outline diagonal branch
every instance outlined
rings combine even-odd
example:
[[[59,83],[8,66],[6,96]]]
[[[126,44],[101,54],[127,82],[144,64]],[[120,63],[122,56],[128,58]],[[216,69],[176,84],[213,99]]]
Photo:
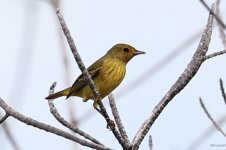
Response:
[[[6,114],[0,119],[0,124],[4,122],[9,116],[10,115]]]
[[[207,130],[192,142],[186,149],[188,150],[193,149],[197,149],[197,147],[203,143],[206,139],[208,137],[209,137],[212,132],[216,129],[221,132],[224,136],[226,135],[224,131],[220,128],[220,124],[221,126],[226,120],[225,116],[222,117],[216,121],[212,118],[210,114],[206,108],[201,98],[199,98],[199,99],[201,106],[203,109],[208,118],[209,118],[214,125],[214,127],[212,127]],[[220,81],[220,87],[222,94],[222,95],[224,99],[226,104],[226,97],[225,93],[222,79],[220,77],[219,83]]]
[[[223,82],[221,78],[220,77],[219,83],[220,81],[220,87],[223,99],[224,99],[225,105],[226,103],[226,94],[224,88]]]
[[[64,36],[61,30],[60,31],[58,27],[57,29],[59,42],[60,44],[61,55],[63,66],[64,64],[63,70],[64,68],[63,74],[64,72],[64,78],[66,86],[69,87],[70,81],[71,81],[70,79],[70,75],[71,71],[70,70],[68,57],[66,52],[67,52],[66,44],[65,44],[64,40]],[[74,101],[73,101],[69,99],[68,104],[67,102],[68,106],[68,110],[67,108],[70,118],[70,122],[74,124],[78,123],[77,122],[77,119],[75,115],[75,110],[73,106]],[[55,10],[60,7],[61,4],[61,0],[49,0],[50,5],[53,7],[54,12],[55,14]]]
[[[215,121],[210,114],[206,108],[201,98],[199,98],[199,99],[201,106],[203,109],[205,113],[210,120],[218,131],[225,137],[226,137],[226,134],[221,128]]]
[[[123,125],[118,111],[116,105],[115,100],[113,94],[109,94],[108,97],[109,98],[109,102],[112,112],[113,115],[117,126],[121,135],[125,142],[128,148],[129,147],[131,146],[131,144],[129,140],[128,136]]]
[[[198,71],[200,67],[204,61],[203,57],[204,58],[208,50],[208,48],[211,38],[212,31],[213,17],[212,13],[210,13],[209,16],[205,31],[204,32],[200,41],[197,49],[192,58],[192,59],[184,71],[161,100],[157,106],[154,109],[152,113],[147,120],[145,120],[136,134],[132,142],[133,148],[131,148],[135,150],[139,148],[139,146],[146,135],[156,120],[163,110],[172,99],[188,84]],[[212,12],[213,10],[213,5],[212,7]]]
[[[222,26],[222,28],[226,29],[226,27],[224,23],[221,19],[217,14],[215,14],[214,10],[210,9],[209,7],[204,0],[200,0],[200,1],[207,10],[211,13],[212,13],[212,14],[220,25]]]
[[[36,128],[38,128],[47,132],[49,132],[64,138],[68,139],[84,146],[90,147],[91,148],[105,150],[110,149],[104,146],[93,143],[87,141],[77,137],[69,133],[57,128],[52,126],[38,121],[28,117],[16,111],[7,104],[4,100],[0,98],[0,107],[5,110],[6,114],[7,114],[12,117],[28,125],[30,125]]]
[[[194,138],[192,142],[185,148],[183,149],[188,150],[193,150],[198,149],[198,147],[204,143],[207,139],[209,137],[214,133],[215,133],[216,128],[211,124],[211,126],[210,126],[206,129],[205,130],[205,131],[198,136]],[[225,124],[226,120],[226,115],[222,116],[216,121],[218,125],[222,125]]]
[[[84,65],[80,56],[78,52],[73,39],[68,28],[64,19],[58,8],[57,11],[57,15],[63,31],[66,37],[71,50],[76,61],[83,75],[92,91],[95,98],[94,103],[97,102],[100,108],[101,112],[101,113],[104,117],[108,125],[108,127],[110,127],[112,132],[120,144],[125,148],[126,146],[124,141],[120,135],[115,127],[114,123],[110,118],[103,104],[100,100],[100,95],[96,88],[92,79]]]
[[[48,100],[49,108],[50,106],[50,111],[57,120],[63,125],[68,128],[75,133],[79,134],[80,135],[94,143],[104,146],[103,144],[93,137],[81,130],[72,124],[71,124],[64,119],[58,112],[54,105],[54,104],[52,100]],[[49,93],[49,94],[53,94],[54,93],[54,89],[56,85],[56,82],[54,82],[50,88]]]
[[[68,28],[64,19],[59,9],[57,9],[57,15],[63,31],[66,37],[71,50],[74,57],[78,65],[78,66],[87,82],[87,83],[91,89],[93,93],[96,98],[99,97],[99,94],[95,86],[93,81],[86,68],[85,67],[84,63],[83,63],[81,58],[76,47],[73,39]]]

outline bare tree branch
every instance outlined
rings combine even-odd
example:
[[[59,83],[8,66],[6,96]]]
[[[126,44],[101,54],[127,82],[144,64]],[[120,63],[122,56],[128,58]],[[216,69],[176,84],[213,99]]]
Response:
[[[124,140],[126,145],[128,146],[126,147],[130,147],[131,145],[131,144],[129,140],[128,136],[123,125],[118,111],[117,108],[113,94],[109,94],[108,96],[109,100],[109,102],[112,112],[113,115],[117,126],[121,135]]]
[[[64,36],[61,30],[58,29],[61,27],[57,28],[58,36],[59,37],[60,49],[62,54],[61,56],[63,65],[64,65],[63,69],[64,69],[63,73],[64,73],[65,82],[67,87],[70,86],[70,80],[71,82],[70,76],[70,74],[71,70],[70,72],[69,62],[67,54],[67,50],[66,45],[64,41]],[[68,108],[67,108],[70,118],[70,123],[76,124],[77,122],[77,120],[75,116],[75,108],[73,107],[74,105],[73,106],[74,101],[70,100],[70,98],[69,97],[68,104]],[[50,2],[50,4],[53,8],[55,14],[56,9],[60,7],[60,0],[49,0]]]
[[[210,126],[199,136],[194,138],[192,142],[184,149],[187,150],[193,150],[198,149],[199,146],[204,143],[205,140],[209,137],[210,137],[211,134],[215,133],[216,129],[213,125],[212,127],[212,123],[211,126]],[[216,121],[218,125],[223,125],[226,121],[226,115],[223,116]]]
[[[64,119],[58,112],[54,105],[54,104],[52,100],[48,100],[49,108],[50,106],[50,111],[57,120],[63,125],[68,128],[75,133],[76,133],[93,142],[100,145],[104,146],[103,144],[93,137],[76,127],[75,125],[71,124]],[[56,82],[54,82],[50,88],[49,93],[49,95],[54,93],[54,89],[56,85]]]
[[[95,98],[94,103],[96,103],[97,102],[100,108],[101,112],[101,113],[104,117],[106,121],[112,132],[118,141],[122,146],[124,148],[126,148],[125,142],[124,141],[120,135],[115,127],[114,123],[110,118],[102,102],[101,103],[100,95],[97,90],[92,79],[84,65],[80,56],[78,52],[73,39],[67,26],[65,21],[64,20],[63,16],[61,14],[59,9],[57,9],[57,15],[63,31],[66,37],[71,50],[74,57],[85,79],[86,79],[88,84],[92,91]]]
[[[199,98],[201,106],[203,109],[205,113],[210,120],[218,131],[225,137],[226,137],[226,134],[215,121],[210,114],[206,108],[201,98]]]
[[[78,65],[78,66],[87,82],[92,91],[95,98],[94,102],[95,101],[97,101],[101,103],[100,100],[100,95],[95,86],[93,81],[86,68],[85,67],[84,63],[83,63],[81,58],[78,52],[73,39],[68,28],[64,19],[62,15],[61,14],[59,9],[57,9],[57,15],[63,31],[67,40],[73,55]],[[110,121],[110,119],[105,108],[103,107],[103,103],[102,105],[99,105],[104,117],[108,117],[105,119]]]
[[[0,119],[0,124],[4,122],[9,116],[10,115],[6,114]]]
[[[84,146],[90,147],[91,148],[105,150],[106,150],[110,149],[104,146],[93,143],[87,141],[77,137],[69,133],[57,128],[52,126],[35,120],[31,118],[25,116],[16,111],[12,108],[1,98],[0,99],[0,106],[3,110],[4,108],[5,113],[14,118],[28,125],[30,125],[36,128],[38,128],[47,132],[49,132],[64,138],[68,139]]]
[[[223,82],[221,78],[220,77],[219,83],[220,81],[220,87],[223,99],[224,99],[225,105],[226,103],[226,94],[224,88]]]
[[[215,129],[220,130],[220,132],[223,131],[220,127],[220,125],[222,125],[226,120],[226,116],[221,117],[221,118],[216,121],[213,120],[213,119],[207,110],[201,98],[199,98],[201,106],[203,109],[208,118],[209,118],[214,125],[214,127],[210,127],[202,134],[191,143],[186,149],[188,150],[193,149],[197,149],[198,146],[201,145],[206,138],[210,136],[211,132],[212,134],[214,130],[215,132]],[[224,90],[223,83],[222,79],[219,80],[220,84],[220,87],[224,100],[226,100],[226,98]],[[224,136],[224,131],[223,134]],[[226,104],[226,101],[225,102]]]
[[[226,53],[226,49],[224,50],[223,50],[210,54],[206,56],[204,56],[204,60],[205,60],[215,57],[219,55],[225,54]]]
[[[76,47],[73,39],[68,28],[64,19],[59,9],[57,9],[57,15],[63,31],[66,37],[71,50],[74,57],[78,65],[78,66],[82,73],[84,77],[87,81],[87,83],[91,89],[96,99],[97,98],[99,97],[99,94],[95,86],[93,81],[86,68],[85,67],[84,63],[83,63],[81,58]]]
[[[154,109],[152,113],[148,119],[144,121],[140,128],[136,134],[132,142],[133,148],[131,149],[135,150],[139,148],[139,146],[153,124],[163,110],[172,99],[188,84],[198,71],[200,67],[204,61],[203,57],[204,58],[208,50],[208,48],[211,38],[212,31],[213,17],[212,13],[210,13],[209,16],[205,31],[204,32],[201,39],[198,47],[192,58],[191,62],[188,65],[184,71],[174,84],[172,86],[159,103]],[[212,7],[212,12],[213,10],[213,5]]]
[[[212,14],[220,25],[225,29],[226,29],[226,27],[222,20],[220,19],[218,15],[215,14],[214,10],[209,9],[211,8],[206,4],[207,3],[203,1],[205,0],[200,0],[200,1],[207,10],[211,13],[212,13]]]

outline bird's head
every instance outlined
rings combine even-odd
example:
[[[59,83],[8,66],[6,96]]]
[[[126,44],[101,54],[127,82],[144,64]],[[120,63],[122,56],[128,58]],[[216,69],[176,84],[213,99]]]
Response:
[[[134,56],[141,54],[145,54],[145,52],[139,51],[137,50],[133,47],[127,44],[117,44],[113,46],[107,53],[107,55],[108,55],[113,58],[116,59],[117,59],[124,62],[124,63],[128,63]]]

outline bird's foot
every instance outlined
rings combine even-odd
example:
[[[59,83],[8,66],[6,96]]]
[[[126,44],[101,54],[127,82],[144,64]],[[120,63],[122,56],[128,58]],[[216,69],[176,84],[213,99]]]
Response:
[[[110,131],[114,129],[115,128],[115,124],[113,120],[110,120],[109,123],[108,122],[106,128],[110,130]]]

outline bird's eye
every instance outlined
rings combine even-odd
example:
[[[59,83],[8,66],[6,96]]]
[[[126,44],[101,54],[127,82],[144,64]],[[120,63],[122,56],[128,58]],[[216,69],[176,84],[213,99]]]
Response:
[[[129,49],[127,48],[123,48],[124,53],[125,52],[129,52]]]

